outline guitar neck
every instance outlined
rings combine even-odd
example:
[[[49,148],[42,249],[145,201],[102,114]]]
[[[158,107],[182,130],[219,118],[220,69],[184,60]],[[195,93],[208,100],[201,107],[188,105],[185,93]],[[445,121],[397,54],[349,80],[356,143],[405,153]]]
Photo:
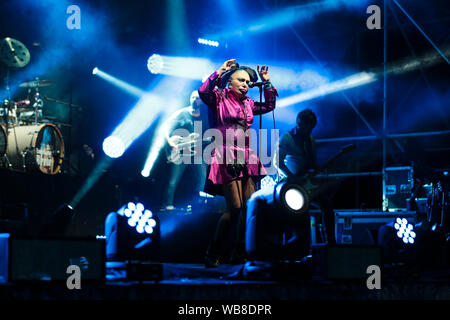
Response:
[[[318,174],[323,171],[327,168],[334,162],[344,154],[348,153],[356,148],[354,145],[352,145],[347,147],[346,147],[343,149],[337,154],[313,172],[309,174],[305,175],[309,178],[312,178]]]

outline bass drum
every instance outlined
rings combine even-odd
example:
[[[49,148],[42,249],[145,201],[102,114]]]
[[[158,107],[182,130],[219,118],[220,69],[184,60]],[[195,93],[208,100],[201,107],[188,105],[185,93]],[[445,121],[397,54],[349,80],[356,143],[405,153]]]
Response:
[[[49,123],[14,127],[9,130],[8,135],[7,156],[11,164],[13,170],[31,172],[36,171],[52,175],[59,173],[64,155],[64,142],[60,131],[54,124]]]
[[[5,128],[0,123],[0,157],[2,157],[6,154],[7,146],[7,136]]]

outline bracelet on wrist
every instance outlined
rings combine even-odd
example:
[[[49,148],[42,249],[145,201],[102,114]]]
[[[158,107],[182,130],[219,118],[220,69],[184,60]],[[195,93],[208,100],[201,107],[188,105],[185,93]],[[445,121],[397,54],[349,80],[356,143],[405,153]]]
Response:
[[[270,81],[265,81],[263,82],[264,84],[264,88],[267,89],[271,89],[273,86]]]

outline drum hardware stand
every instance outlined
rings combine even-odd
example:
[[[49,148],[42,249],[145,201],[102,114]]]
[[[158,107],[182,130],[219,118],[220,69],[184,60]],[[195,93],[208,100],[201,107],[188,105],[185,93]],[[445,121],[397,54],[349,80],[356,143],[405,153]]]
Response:
[[[12,165],[10,161],[9,160],[9,159],[6,154],[2,156],[2,160],[4,168],[5,166],[9,169],[12,169]]]
[[[5,88],[8,94],[8,99],[5,99],[3,103],[4,114],[4,118],[6,133],[8,133],[9,125],[9,109],[11,98],[11,96],[9,84],[9,79],[10,71],[8,67],[7,70],[5,78]]]
[[[22,160],[22,164],[23,170],[25,173],[26,169],[26,163],[25,158],[27,153],[28,153],[27,149],[29,148],[26,148],[25,150],[21,152]]]
[[[34,148],[28,147],[27,147],[23,150],[25,151],[20,152],[20,153],[22,157],[22,164],[24,172],[26,172],[27,165],[26,164],[26,157],[28,153],[32,152]]]
[[[44,100],[64,105],[68,106],[69,110],[69,124],[65,126],[69,126],[68,135],[68,140],[67,149],[65,153],[65,156],[61,158],[63,162],[65,159],[66,161],[66,154],[67,156],[67,166],[70,173],[71,168],[72,169],[79,172],[80,170],[73,167],[72,166],[70,162],[71,143],[72,129],[73,113],[73,109],[76,108],[80,109],[83,107],[72,103],[72,90],[70,93],[70,102],[67,102],[47,97],[48,96],[43,96]]]
[[[36,86],[35,90],[35,94],[34,99],[35,101],[33,105],[35,112],[34,126],[38,124],[38,112],[43,106],[43,100],[41,99],[40,98],[39,90],[39,86]],[[36,82],[39,82],[39,78],[37,76],[36,78]]]

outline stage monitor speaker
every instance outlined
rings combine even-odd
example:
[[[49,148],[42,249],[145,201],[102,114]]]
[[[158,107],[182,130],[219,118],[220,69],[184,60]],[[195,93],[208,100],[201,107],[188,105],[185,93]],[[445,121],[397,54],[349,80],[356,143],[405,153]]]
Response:
[[[66,281],[71,274],[66,272],[70,265],[79,265],[81,273],[81,282],[103,282],[105,279],[105,243],[104,239],[97,239],[92,237],[86,238],[64,237],[43,237],[21,236],[4,233],[0,235],[0,282],[37,281]]]
[[[346,279],[367,279],[369,275],[367,272],[367,268],[372,265],[375,265],[382,268],[382,252],[381,247],[375,246],[349,245],[338,245],[317,244],[312,246],[312,255],[314,275],[331,280]]]

